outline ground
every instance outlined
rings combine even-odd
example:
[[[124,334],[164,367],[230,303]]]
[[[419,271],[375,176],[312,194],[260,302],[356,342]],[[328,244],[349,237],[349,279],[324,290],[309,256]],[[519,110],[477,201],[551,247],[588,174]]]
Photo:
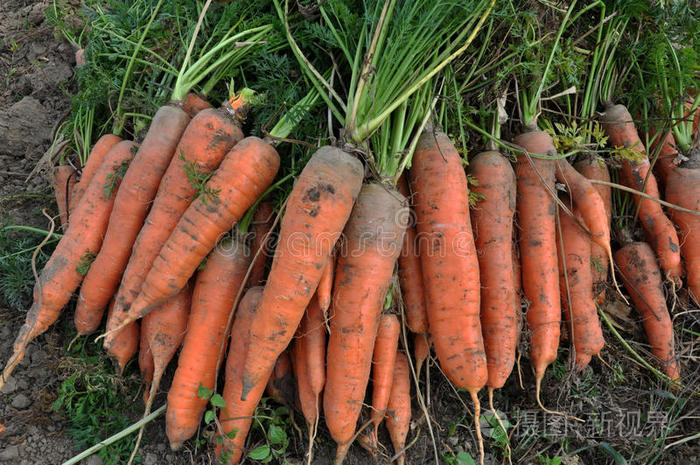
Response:
[[[594,361],[591,368],[578,375],[566,365],[568,351],[563,349],[560,359],[548,372],[543,393],[544,405],[588,420],[585,427],[574,420],[546,415],[536,406],[528,360],[521,360],[522,390],[516,369],[504,389],[495,394],[495,405],[512,424],[518,423],[511,440],[517,463],[554,464],[559,456],[562,464],[649,463],[665,444],[655,442],[671,424],[675,427],[665,445],[699,431],[696,396],[680,407],[668,389],[636,364],[606,328],[607,347],[601,361]],[[46,171],[39,171],[26,181],[51,144],[56,129],[70,110],[69,93],[74,90],[75,49],[60,37],[45,20],[45,11],[51,1],[3,0],[0,4],[0,64],[0,202],[1,223],[48,227],[41,208],[55,209]],[[69,419],[51,408],[69,371],[65,368],[72,308],[66,309],[60,321],[30,345],[27,355],[5,386],[0,397],[0,421],[7,427],[0,437],[0,462],[17,464],[60,464],[80,451],[69,432]],[[469,396],[452,388],[435,364],[431,364],[429,391],[421,381],[421,391],[427,395],[425,409],[432,420],[432,436],[417,398],[414,404],[407,464],[434,463],[435,447],[441,463],[463,465],[457,458],[461,450],[477,457]],[[149,425],[141,454],[145,465],[214,463],[211,452],[190,442],[177,454],[168,449],[163,416]],[[19,311],[0,308],[0,362],[4,363],[11,352],[12,342],[25,316]],[[656,463],[697,463],[700,456],[700,443],[696,440],[675,446],[660,456]],[[640,326],[629,318],[629,310],[611,293],[607,308],[632,340],[642,341]],[[692,340],[685,336],[679,338],[688,388],[697,390],[697,353]],[[321,426],[314,464],[330,463],[334,448],[328,433]],[[291,440],[287,456],[290,463],[301,463],[307,437],[290,427]],[[483,422],[488,464],[501,463],[503,446],[489,434],[490,426]],[[354,446],[346,463],[352,465],[374,461],[368,453]],[[688,301],[682,295],[676,313],[679,325],[697,325],[697,316],[690,320],[683,310]],[[390,448],[377,457],[377,463],[386,463],[390,457]],[[94,455],[82,463],[97,465],[103,461]],[[389,447],[388,435],[383,431],[381,441]],[[164,390],[154,404],[163,405]],[[616,454],[627,457],[627,462],[620,462]],[[140,402],[140,392],[134,395],[134,402]],[[635,343],[636,350],[642,350],[642,343]],[[138,408],[130,419],[138,419]],[[163,386],[167,387],[170,379],[166,376]]]

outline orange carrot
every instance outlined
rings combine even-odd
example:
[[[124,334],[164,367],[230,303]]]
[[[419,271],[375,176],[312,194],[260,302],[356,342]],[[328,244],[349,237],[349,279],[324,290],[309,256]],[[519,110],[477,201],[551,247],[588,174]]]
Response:
[[[559,218],[561,229],[561,238],[557,234],[559,255],[559,281],[563,314],[568,323],[570,334],[574,345],[577,370],[581,370],[589,364],[592,357],[599,354],[605,343],[593,296],[593,287],[590,256],[591,252],[591,241],[588,236],[572,217],[560,209]],[[573,211],[579,220],[583,222],[583,216],[577,208]]]
[[[249,332],[252,322],[259,317],[259,305],[261,301],[263,291],[262,287],[253,287],[248,290],[238,306],[231,334],[231,340],[226,364],[224,389],[222,395],[227,406],[220,410],[219,419],[224,433],[223,444],[217,446],[217,454],[226,464],[233,465],[239,463],[243,452],[247,435],[253,419],[253,415],[272,371],[272,363],[265,377],[253,387],[246,401],[241,400],[242,389],[243,361],[250,346],[250,339]]]
[[[252,388],[266,381],[278,356],[290,342],[321,278],[324,266],[348,218],[361,186],[363,171],[361,162],[339,149],[326,146],[316,151],[301,173],[288,199],[285,214],[281,221],[280,237],[259,310],[259,317],[253,322],[250,333],[251,350],[247,353],[243,375],[243,399],[247,399]],[[257,404],[257,400],[253,398],[252,402]]]
[[[175,150],[175,154],[162,179],[149,213],[135,242],[116,297],[115,311],[107,323],[108,331],[120,325],[134,300],[139,293],[143,282],[162,246],[175,228],[180,218],[197,193],[197,189],[188,179],[188,171],[196,170],[201,175],[207,175],[217,168],[224,156],[234,144],[244,136],[234,120],[222,109],[208,109],[197,114],[186,128]],[[107,349],[116,335],[107,336],[104,344]]]
[[[553,191],[555,180],[555,160],[531,158],[524,154],[519,154],[516,166],[517,192],[517,209],[520,238],[519,247],[521,259],[523,289],[525,298],[530,302],[526,317],[530,333],[530,357],[536,380],[536,399],[541,406],[539,393],[546,368],[557,358],[560,334],[561,314],[556,243],[555,205],[550,193],[543,183]],[[556,151],[550,136],[543,131],[521,133],[514,142],[532,153],[544,155],[555,155]]]
[[[144,418],[150,414],[152,403],[159,388],[161,379],[168,365],[181,345],[186,333],[191,304],[192,292],[191,286],[186,285],[180,292],[162,305],[150,312],[144,319],[142,325],[142,330],[146,335],[153,359],[154,369],[152,382],[143,417]],[[139,447],[143,432],[143,425],[139,431],[136,443],[128,463],[131,464]]]
[[[502,388],[513,369],[515,359],[515,352],[519,337],[518,314],[515,297],[513,259],[513,221],[516,203],[516,184],[515,175],[509,161],[496,151],[487,151],[477,155],[470,161],[469,170],[476,182],[471,190],[481,197],[475,208],[471,209],[471,216],[481,281],[481,321],[488,368],[488,376],[487,385],[489,390]]]
[[[423,239],[420,244],[421,264],[426,294],[427,313],[433,345],[442,368],[448,377],[456,386],[469,392],[475,405],[475,426],[482,458],[483,450],[479,421],[480,406],[477,393],[486,384],[488,373],[480,320],[480,291],[479,270],[469,214],[468,187],[460,156],[452,143],[444,133],[425,131],[420,138],[413,156],[410,180],[417,220],[417,232]]]
[[[609,258],[606,251],[596,243],[593,243],[591,253],[593,280],[596,288],[597,300],[599,304],[603,302],[605,295],[605,284],[607,280],[609,265]],[[589,157],[581,160],[575,163],[574,168],[589,179],[610,182],[610,175],[607,167],[604,161],[598,157]],[[599,184],[593,185],[603,200],[608,224],[611,224],[612,194],[610,186]]]
[[[303,320],[303,325],[302,340],[306,348],[309,382],[311,389],[318,401],[325,385],[326,377],[325,360],[326,362],[326,328],[324,315],[316,296],[311,301],[305,313]]]
[[[122,374],[128,361],[137,353],[140,343],[140,329],[138,323],[130,326],[123,331],[116,337],[112,346],[108,354],[114,363],[118,374]],[[108,305],[108,319],[114,311],[115,302],[113,298]],[[150,360],[144,360],[144,368],[148,371],[148,364],[153,364],[153,358],[151,353]],[[152,378],[152,372],[148,380],[144,375],[144,380],[150,385]],[[149,344],[146,337],[146,345]],[[146,376],[150,375],[147,371]],[[150,347],[148,351],[150,354]]]
[[[34,286],[34,302],[15,341],[13,354],[8,361],[0,381],[0,389],[16,366],[24,356],[27,345],[56,321],[62,308],[67,304],[83,278],[82,269],[89,265],[90,255],[99,251],[102,244],[103,235],[106,229],[120,177],[116,175],[121,166],[129,162],[133,156],[132,149],[137,145],[130,141],[123,141],[114,146],[109,152],[95,174],[82,200],[74,213],[71,226],[61,239]],[[111,188],[105,189],[107,183]]]
[[[311,453],[313,443],[314,429],[320,414],[320,406],[317,397],[311,387],[309,372],[308,357],[308,345],[302,341],[304,324],[303,321],[299,328],[298,336],[292,349],[292,353],[294,377],[296,381],[296,389],[298,404],[306,421],[309,432],[309,453]]]
[[[324,410],[327,427],[338,446],[335,460],[338,465],[343,462],[353,438],[369,378],[372,362],[372,355],[381,311],[390,285],[395,263],[400,253],[405,227],[397,218],[406,218],[405,198],[399,193],[383,185],[373,183],[364,185],[343,233],[345,251],[338,256],[333,293],[334,297],[330,311],[330,333],[327,351],[327,376],[324,394]]]
[[[229,316],[234,310],[234,302],[249,265],[251,258],[243,241],[235,237],[221,241],[207,259],[204,269],[198,272],[195,282],[187,333],[185,337],[177,368],[168,395],[168,406],[166,416],[166,432],[172,450],[178,450],[184,442],[196,433],[208,401],[199,397],[198,392],[200,384],[211,391],[215,387],[215,375],[222,360],[218,360],[222,344],[226,342],[228,335],[224,333]]]
[[[123,272],[127,264],[132,248],[152,201],[155,196],[161,179],[170,162],[179,140],[189,121],[189,117],[181,110],[173,106],[162,106],[155,115],[148,132],[125,175],[115,199],[114,205],[102,247],[83,282],[76,309],[74,321],[79,334],[84,335],[95,331],[101,322],[104,310],[117,289]]]
[[[138,362],[141,375],[147,386],[151,385],[153,379],[154,365],[153,357],[148,340],[147,333],[143,331],[140,331],[140,339],[138,357]],[[147,403],[148,393],[148,388],[144,392],[144,403]]]
[[[654,254],[648,243],[634,242],[623,247],[615,253],[615,262],[619,269],[625,286],[635,307],[642,317],[644,326],[652,353],[661,362],[665,372],[671,379],[676,380],[680,378],[679,366],[674,353],[674,338],[673,327],[667,307],[664,294],[661,274]]]
[[[411,418],[411,405],[409,369],[407,357],[401,352],[397,352],[391,390],[391,394],[388,405],[388,410],[386,414],[386,425],[389,432],[394,449],[395,455],[403,450],[409,430]],[[397,461],[397,465],[403,465],[405,462],[405,453],[402,452]]]
[[[374,424],[374,430],[371,436],[373,448],[378,445],[378,429],[385,415],[392,391],[392,382],[395,372],[395,364],[401,325],[395,314],[381,314],[373,352],[372,365],[372,420]]]
[[[223,234],[233,226],[273,181],[279,167],[280,158],[272,145],[256,137],[247,137],[234,146],[224,159],[219,168],[206,184],[205,190],[186,210],[172,233],[161,249],[143,283],[140,294],[135,298],[119,326],[114,331],[141,317],[179,291],[186,283]]]
[[[406,314],[406,320],[409,330],[415,333],[428,333],[428,325],[423,278],[415,226],[414,224],[408,224],[406,230],[398,267],[401,291]],[[397,182],[398,191],[408,199],[412,199],[404,175]]]
[[[81,174],[72,191],[69,202],[69,216],[74,212],[93,178],[110,150],[123,139],[113,134],[106,134],[96,142],[91,151],[84,167],[82,167]]]
[[[336,263],[334,249],[324,267],[323,273],[317,289],[317,293],[318,303],[323,313],[325,314],[329,308],[331,303],[334,272]]]
[[[261,202],[256,208],[251,225],[251,231],[253,234],[251,246],[251,254],[254,258],[249,278],[247,283],[248,287],[253,287],[263,285],[265,278],[265,268],[271,249],[269,242],[270,238],[267,236],[275,219],[275,214],[273,206],[268,202]]]
[[[182,109],[190,118],[194,118],[199,112],[213,107],[206,101],[206,99],[196,94],[196,93],[191,92],[186,95],[185,99],[182,103]]]
[[[633,162],[627,159],[622,159],[622,168],[620,172],[620,180],[625,186],[644,192],[653,197],[660,198],[655,176],[650,171],[650,165],[644,145],[640,139],[631,116],[625,107],[621,105],[608,106],[602,118],[604,128],[613,146],[629,148],[639,152],[643,157],[641,161]],[[671,222],[664,213],[660,204],[650,199],[635,196],[635,202],[638,206],[641,223],[654,250],[667,278],[679,285],[682,272],[681,259],[678,236]]]
[[[52,183],[57,204],[59,214],[61,229],[65,231],[68,225],[68,218],[69,206],[73,188],[77,181],[77,174],[71,165],[61,165],[54,168]]]

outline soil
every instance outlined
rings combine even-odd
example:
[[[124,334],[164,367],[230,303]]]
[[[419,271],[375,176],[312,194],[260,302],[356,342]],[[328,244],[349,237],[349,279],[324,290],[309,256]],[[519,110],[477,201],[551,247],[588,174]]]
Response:
[[[41,211],[44,207],[56,212],[46,170],[27,179],[51,145],[56,129],[70,111],[69,93],[74,90],[75,48],[59,36],[45,20],[45,11],[52,1],[2,0],[0,6],[0,74],[3,84],[0,88],[0,224],[20,224],[46,228],[47,222]],[[25,464],[59,464],[80,452],[69,434],[69,419],[51,409],[64,378],[58,364],[65,356],[69,338],[64,329],[72,319],[72,309],[63,313],[60,321],[30,345],[25,358],[7,382],[0,396],[0,421],[7,428],[0,435],[0,463]],[[545,415],[537,409],[527,360],[523,357],[522,366],[524,390],[520,388],[516,369],[503,390],[497,392],[495,400],[503,418],[519,425],[511,441],[518,464],[545,464],[543,456],[565,455],[562,464],[598,464],[616,462],[613,454],[600,452],[605,442],[628,458],[630,452],[659,436],[659,431],[646,430],[643,436],[636,436],[634,418],[620,430],[591,432],[576,422]],[[573,374],[573,370],[561,364],[548,370],[543,393],[544,405],[590,420],[594,413],[600,422],[608,415],[617,420],[631,412],[642,412],[648,425],[650,413],[668,410],[666,388],[631,361],[628,355],[607,329],[605,335],[608,342],[604,355],[612,369],[597,361],[583,374]],[[406,464],[433,464],[436,449],[442,463],[459,465],[463,462],[445,460],[463,451],[478,457],[475,434],[471,422],[471,403],[465,393],[455,391],[433,362],[430,371],[430,394],[427,407],[435,440],[431,436],[420,405],[415,400]],[[190,440],[180,452],[171,452],[167,446],[164,418],[160,417],[147,427],[141,456],[145,465],[216,463],[210,450],[199,448]],[[23,315],[15,310],[0,309],[0,363],[4,364],[12,350],[12,341],[22,323]],[[672,421],[674,440],[694,434],[699,430],[697,401],[693,399],[683,411],[688,418],[681,421],[660,417],[652,426],[667,428]],[[699,463],[700,449],[698,441],[689,441],[664,454],[657,463]],[[607,308],[626,328],[625,336],[631,340],[643,341],[640,324],[631,323],[629,309],[613,297]],[[348,465],[389,462],[391,449],[387,433],[383,430],[379,439],[387,447],[374,459],[360,447],[353,447],[346,461]],[[334,445],[327,431],[321,426],[313,464],[331,464]],[[697,349],[684,345],[688,388],[697,390],[698,379]],[[288,463],[302,463],[307,437],[295,432],[287,452]],[[484,423],[488,464],[501,463],[502,449],[489,436],[489,425]],[[541,427],[562,419],[554,431],[544,432]],[[94,455],[82,463],[98,465],[103,461]],[[539,422],[533,431],[521,428],[528,421]],[[166,397],[162,391],[153,405],[162,405]],[[565,441],[574,452],[566,455],[561,447]],[[648,456],[641,460],[629,459],[627,463],[648,463]],[[167,388],[173,368],[162,384]],[[563,349],[561,360],[568,360],[568,351]],[[689,339],[681,337],[678,344],[687,344]],[[635,342],[635,349],[643,351],[643,345]],[[262,444],[260,437],[251,439],[256,444]]]

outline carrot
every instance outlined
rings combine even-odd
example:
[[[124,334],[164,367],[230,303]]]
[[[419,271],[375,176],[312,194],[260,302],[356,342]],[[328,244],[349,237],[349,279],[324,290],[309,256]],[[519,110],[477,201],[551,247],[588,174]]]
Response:
[[[12,355],[7,363],[0,381],[0,387],[4,384],[16,365],[23,359],[27,345],[56,321],[62,308],[67,304],[83,278],[82,269],[89,264],[90,255],[99,251],[116,193],[114,189],[105,189],[105,183],[116,188],[120,179],[117,172],[123,163],[128,163],[133,156],[132,149],[137,145],[130,141],[123,141],[114,146],[107,155],[94,176],[81,202],[74,213],[71,226],[61,239],[34,286],[34,302],[15,341]]]
[[[279,167],[280,158],[272,145],[256,137],[247,137],[234,146],[224,159],[219,168],[206,184],[206,191],[193,201],[181,217],[176,227],[161,249],[143,283],[140,294],[135,298],[119,326],[109,331],[113,332],[141,317],[179,291],[186,283],[222,235],[234,225],[273,181]]]
[[[479,269],[469,215],[468,186],[460,157],[455,147],[444,133],[425,131],[420,137],[413,158],[410,173],[411,191],[414,195],[414,201],[418,234],[425,239],[420,242],[420,252],[426,296],[427,312],[433,346],[445,374],[456,386],[469,392],[475,405],[475,424],[481,454],[483,458],[483,444],[480,431],[478,391],[486,384],[488,373],[480,320],[480,292]]]
[[[559,254],[559,281],[563,314],[568,323],[569,330],[574,346],[577,369],[581,370],[589,364],[592,357],[599,354],[605,343],[593,296],[593,287],[590,258],[591,254],[591,241],[589,237],[571,216],[560,210],[559,215],[559,220],[561,228],[561,238],[557,234]],[[584,216],[576,208],[573,212],[581,222]]]
[[[519,154],[516,166],[518,223],[520,230],[519,248],[521,257],[523,295],[530,303],[526,316],[530,334],[530,357],[536,380],[536,397],[539,405],[541,383],[547,367],[556,359],[560,335],[561,314],[556,242],[555,205],[550,193],[543,183],[553,191],[555,179],[555,161],[546,159],[530,158],[524,154]],[[557,154],[551,138],[546,132],[534,131],[524,133],[515,138],[515,143],[533,153],[544,155],[552,155]]]
[[[372,360],[372,420],[374,424],[374,430],[371,436],[373,450],[378,444],[378,429],[386,413],[392,390],[391,386],[395,371],[395,364],[401,325],[395,314],[382,314],[379,322]]]
[[[148,340],[147,333],[143,331],[140,331],[140,339],[138,357],[138,362],[141,375],[147,386],[151,384],[153,379],[154,365],[153,357]],[[148,394],[148,390],[144,390],[144,403],[147,403]]]
[[[248,290],[238,306],[231,334],[231,339],[226,364],[224,389],[222,395],[226,405],[219,413],[219,419],[224,433],[223,444],[217,445],[217,454],[226,464],[236,464],[240,461],[256,407],[272,371],[272,366],[261,381],[253,387],[247,401],[241,401],[243,368],[243,361],[250,345],[250,339],[249,332],[252,322],[259,317],[259,308],[263,291],[263,287],[253,287]]]
[[[623,158],[620,178],[622,184],[645,193],[653,197],[660,198],[655,176],[650,171],[650,164],[646,154],[645,147],[640,139],[631,116],[623,105],[607,106],[602,118],[603,126],[609,137],[611,144],[618,147],[630,148],[644,155],[642,161],[634,162]],[[635,196],[635,202],[638,206],[641,223],[654,250],[667,278],[671,279],[675,284],[680,285],[680,279],[682,272],[681,259],[678,236],[671,222],[666,216],[658,203],[650,199]]]
[[[326,379],[326,370],[325,366],[326,358],[326,330],[324,314],[319,304],[318,295],[312,299],[305,313],[303,320],[304,329],[302,335],[302,341],[306,348],[309,383],[312,391],[318,401],[325,385]]]
[[[324,266],[349,216],[355,199],[360,189],[363,172],[361,162],[339,149],[326,146],[316,151],[301,173],[288,199],[285,214],[281,221],[279,241],[260,305],[259,316],[252,324],[250,335],[251,350],[247,354],[244,367],[242,396],[245,400],[252,388],[266,380],[276,359],[289,343],[320,280]]]
[[[428,325],[423,278],[415,225],[409,224],[406,229],[398,269],[401,291],[406,314],[406,319],[409,330],[415,333],[427,333]],[[411,199],[409,188],[404,176],[401,176],[397,183],[398,191],[408,199]]]
[[[509,162],[497,150],[479,153],[470,161],[469,170],[476,183],[471,189],[482,198],[471,212],[481,285],[481,322],[488,369],[487,385],[489,390],[502,388],[513,369],[515,359],[515,351],[518,341],[518,310],[515,305],[514,270],[512,266],[513,254],[513,221],[516,204],[516,184],[515,175]]]
[[[96,330],[102,319],[105,308],[117,289],[124,270],[126,266],[135,240],[142,226],[161,179],[170,162],[179,140],[189,121],[189,117],[181,110],[173,106],[163,106],[156,112],[149,129],[125,176],[117,193],[102,247],[83,282],[79,296],[74,319],[76,328],[81,335],[88,334]]]
[[[344,230],[344,252],[338,255],[333,292],[334,297],[330,311],[330,333],[327,351],[327,376],[324,394],[324,410],[327,427],[338,446],[335,462],[339,464],[343,462],[353,438],[369,378],[372,362],[372,355],[381,312],[391,281],[395,263],[400,253],[405,227],[397,218],[406,218],[405,199],[400,193],[380,184],[372,183],[363,186],[349,220]]]
[[[596,289],[598,295],[597,300],[599,304],[603,302],[605,294],[605,284],[607,280],[609,265],[609,258],[606,251],[599,244],[593,243],[591,246],[591,255],[593,279]],[[610,175],[607,167],[604,161],[599,157],[588,157],[579,161],[574,164],[574,168],[589,179],[610,182]],[[608,224],[611,224],[612,215],[612,194],[610,186],[599,184],[593,185],[603,200],[605,210]]]
[[[261,202],[256,209],[251,225],[252,233],[251,253],[254,258],[248,282],[248,287],[253,287],[263,285],[265,278],[265,268],[271,248],[268,244],[270,239],[267,235],[269,233],[275,218],[275,213],[272,205],[268,202]]]
[[[292,371],[292,363],[289,348],[281,353],[276,362],[271,376],[266,385],[265,393],[271,397],[279,404],[290,406],[294,404],[295,391],[294,386],[294,375]]]
[[[652,250],[648,244],[643,242],[634,242],[624,246],[615,253],[615,262],[619,269],[625,286],[635,307],[642,317],[644,326],[651,349],[652,354],[657,358],[665,369],[665,373],[672,379],[676,380],[680,378],[679,367],[674,352],[674,338],[673,327],[667,307],[663,289],[662,279],[658,264]]]
[[[134,324],[119,333],[110,349],[108,354],[116,366],[117,372],[122,374],[128,361],[137,353],[140,343],[140,329],[138,324]],[[115,302],[113,298],[108,305],[108,319],[114,311]],[[144,368],[148,369],[147,365],[153,363],[153,358],[151,353],[150,360],[144,360]],[[152,373],[150,374],[150,379],[143,378],[149,385],[152,380]],[[146,337],[146,345],[149,344]],[[148,371],[145,375],[149,375]]]
[[[119,326],[141,288],[143,282],[162,246],[175,228],[180,218],[197,193],[197,189],[188,179],[188,171],[195,169],[201,175],[207,175],[217,168],[228,150],[244,136],[240,129],[224,109],[209,109],[201,112],[195,116],[185,130],[175,150],[175,154],[162,179],[149,213],[135,242],[117,294],[114,314],[107,322],[107,330]],[[109,347],[114,336],[108,336],[105,341],[105,347]]]
[[[188,92],[182,104],[182,109],[190,118],[194,118],[199,112],[213,107],[206,101],[206,99],[192,92]]]
[[[152,311],[143,319],[142,330],[146,335],[152,355],[154,367],[153,377],[143,417],[144,418],[150,414],[151,407],[160,385],[161,379],[168,365],[181,345],[186,333],[191,306],[192,292],[191,286],[186,285],[180,292],[162,305]],[[142,426],[132,453],[128,463],[130,465],[139,447],[143,432]]]
[[[72,196],[72,190],[77,181],[76,171],[69,165],[59,165],[54,170],[52,179],[52,183],[59,213],[61,228],[65,231],[68,225],[68,216],[70,200]]]
[[[200,384],[211,391],[215,385],[215,375],[222,360],[218,360],[221,345],[226,342],[228,335],[224,333],[229,316],[234,310],[234,302],[250,263],[250,255],[243,241],[235,237],[221,241],[207,259],[204,269],[197,273],[192,298],[192,306],[188,324],[188,329],[179,358],[177,368],[168,395],[168,406],[166,414],[166,432],[172,450],[178,450],[186,440],[193,436],[199,425],[208,401],[199,397],[198,392]]]
[[[74,212],[98,169],[111,149],[123,139],[113,134],[107,134],[98,139],[92,149],[85,165],[82,169],[78,180],[73,188],[69,203],[69,216]]]
[[[428,340],[428,333],[416,333],[414,336],[414,355],[416,362],[416,374],[419,378],[423,364],[430,354],[430,344]]]
[[[296,389],[298,404],[306,421],[309,432],[309,445],[308,454],[312,453],[313,444],[315,433],[315,428],[320,415],[319,397],[314,393],[310,382],[308,358],[308,345],[302,341],[304,324],[302,323],[299,328],[298,337],[292,349],[292,353],[294,377],[296,381]]]
[[[670,208],[669,215],[679,230],[681,252],[686,265],[688,290],[696,303],[700,305],[700,217]],[[688,163],[672,170],[667,176],[665,193],[667,201],[700,213],[700,168],[695,160],[693,165]]]
[[[672,131],[669,131],[662,143],[660,137],[664,134],[659,134],[654,139],[654,129],[652,128],[649,132],[650,137],[648,138],[652,139],[651,148],[652,153],[658,149],[659,153],[654,167],[654,171],[659,177],[662,183],[665,184],[669,173],[680,165],[680,159],[678,151],[676,147],[676,141]]]
[[[405,454],[403,451],[408,433],[411,419],[411,408],[410,385],[409,369],[407,357],[400,351],[396,355],[396,359],[388,408],[386,415],[386,425],[389,432],[394,449],[395,454],[401,453],[397,460],[397,465],[403,465],[405,462]]]
[[[332,297],[332,291],[334,272],[336,262],[335,257],[334,249],[328,259],[324,267],[323,273],[317,289],[318,304],[325,315],[330,306]]]

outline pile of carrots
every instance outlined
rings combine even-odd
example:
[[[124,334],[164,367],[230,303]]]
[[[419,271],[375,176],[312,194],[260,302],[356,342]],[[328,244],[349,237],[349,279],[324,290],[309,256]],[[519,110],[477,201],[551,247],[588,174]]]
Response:
[[[665,139],[654,172],[631,115],[623,105],[608,105],[599,115],[611,147],[632,148],[641,156],[623,161],[617,173],[622,187],[633,193],[647,242],[628,241],[614,252],[611,245],[612,189],[617,187],[603,158],[577,154],[575,164],[558,154],[551,135],[528,123],[511,143],[515,163],[493,147],[469,158],[467,170],[452,139],[429,123],[419,131],[407,173],[396,172],[396,184],[374,176],[356,150],[343,150],[348,146],[322,146],[313,153],[279,212],[266,199],[281,167],[275,138],[246,137],[241,129],[248,103],[238,94],[217,109],[191,93],[184,100],[171,102],[155,114],[148,132],[140,144],[107,134],[98,140],[80,174],[65,165],[56,169],[54,183],[62,238],[35,285],[34,300],[0,381],[0,388],[23,357],[28,344],[52,325],[79,289],[74,322],[80,336],[97,332],[107,311],[104,346],[121,370],[138,352],[138,365],[149,388],[145,400],[149,412],[167,365],[176,358],[177,366],[167,397],[166,432],[174,451],[196,434],[209,401],[198,395],[199,389],[220,390],[225,406],[218,411],[216,452],[232,464],[241,461],[256,407],[265,393],[300,410],[309,428],[309,459],[321,420],[338,446],[335,462],[341,464],[355,439],[375,455],[381,446],[378,430],[384,422],[399,462],[403,464],[412,415],[411,379],[418,380],[432,350],[449,381],[471,394],[479,439],[480,391],[486,386],[491,410],[494,390],[502,388],[513,371],[520,339],[526,334],[539,405],[540,394],[546,369],[557,358],[562,331],[567,332],[577,369],[584,370],[606,345],[597,310],[619,290],[607,285],[616,270],[642,320],[654,360],[672,384],[680,381],[681,371],[675,352],[673,329],[663,285],[686,286],[692,299],[700,299],[700,172],[693,159],[679,164],[672,135]],[[278,228],[277,246],[270,252],[267,238]],[[251,232],[237,226],[245,216],[251,217]],[[368,418],[367,431],[358,430],[358,418]],[[217,378],[223,367],[224,389],[218,389]],[[663,209],[660,200],[683,207]],[[470,190],[479,200],[470,206]]]

